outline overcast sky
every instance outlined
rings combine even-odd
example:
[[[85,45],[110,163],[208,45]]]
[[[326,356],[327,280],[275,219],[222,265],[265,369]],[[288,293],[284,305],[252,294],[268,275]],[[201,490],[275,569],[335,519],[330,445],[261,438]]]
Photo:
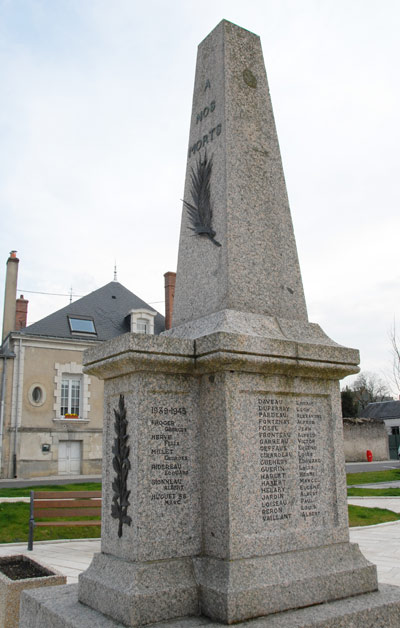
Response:
[[[29,322],[33,322],[69,303],[69,298],[35,294],[41,292],[83,295],[111,281],[116,259],[120,282],[163,313],[163,272],[176,269],[178,242],[197,46],[223,17],[259,34],[261,38],[283,160],[310,320],[318,323],[335,341],[361,350],[361,368],[382,376],[391,372],[389,332],[396,315],[400,326],[399,203],[400,88],[399,83],[400,37],[400,2],[394,0],[173,0],[0,0],[0,286],[4,285],[5,265],[10,249],[17,249],[20,260],[18,288],[29,300]]]

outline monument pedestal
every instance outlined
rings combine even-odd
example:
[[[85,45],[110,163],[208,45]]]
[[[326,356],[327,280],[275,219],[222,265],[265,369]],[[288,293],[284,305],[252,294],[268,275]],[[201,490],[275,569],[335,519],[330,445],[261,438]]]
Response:
[[[400,600],[389,587],[377,594],[376,570],[349,541],[338,377],[355,369],[358,353],[335,344],[316,326],[301,326],[296,340],[293,327],[290,338],[284,336],[285,321],[263,321],[276,331],[269,336],[241,335],[220,331],[192,340],[164,336],[158,338],[129,334],[88,351],[85,370],[105,380],[102,551],[80,577],[79,586],[65,589],[58,611],[50,597],[40,598],[40,623],[31,623],[33,596],[23,601],[24,628],[53,628],[55,612],[61,627],[73,628],[90,625],[109,626],[144,626],[163,620],[168,627],[234,624],[258,617],[256,627],[294,626],[336,626],[377,626],[369,618],[382,616],[390,627],[400,621]],[[122,537],[118,537],[118,520],[110,516],[114,492],[115,422],[122,393],[126,410],[130,468],[127,478],[129,524],[122,524]],[[315,610],[290,611],[313,605]]]

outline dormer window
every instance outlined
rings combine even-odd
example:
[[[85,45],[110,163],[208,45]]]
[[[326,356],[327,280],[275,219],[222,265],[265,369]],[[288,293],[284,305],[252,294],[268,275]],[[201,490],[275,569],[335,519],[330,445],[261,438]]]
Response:
[[[148,319],[144,318],[138,318],[136,322],[137,332],[138,333],[142,333],[146,334],[150,333],[150,323]]]
[[[68,316],[68,320],[71,332],[73,333],[86,334],[97,334],[95,327],[93,319],[84,317],[74,317]]]
[[[136,333],[154,335],[154,319],[156,315],[155,311],[144,309],[136,309],[129,312],[131,320],[131,332]]]

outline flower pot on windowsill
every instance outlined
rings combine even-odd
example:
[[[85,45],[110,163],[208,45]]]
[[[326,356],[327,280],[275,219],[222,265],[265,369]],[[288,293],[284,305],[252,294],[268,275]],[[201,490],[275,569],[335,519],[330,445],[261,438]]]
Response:
[[[19,624],[19,608],[21,592],[26,589],[66,584],[66,577],[55,570],[45,567],[39,563],[23,555],[14,555],[10,556],[0,557],[0,628],[18,628]]]
[[[78,419],[79,417],[79,415],[74,413],[70,413],[72,414],[65,414],[64,417],[66,419]]]

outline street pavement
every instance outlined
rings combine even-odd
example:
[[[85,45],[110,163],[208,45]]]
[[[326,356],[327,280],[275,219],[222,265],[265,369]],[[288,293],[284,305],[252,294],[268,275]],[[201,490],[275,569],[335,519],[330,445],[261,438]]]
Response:
[[[361,488],[379,489],[390,488],[400,488],[400,481],[389,481],[391,482],[370,483],[366,484],[348,485],[348,488],[352,487]]]
[[[400,521],[370,526],[354,528],[350,528],[350,541],[358,543],[362,552],[366,558],[377,566],[379,582],[400,586]],[[363,506],[370,506],[364,502]]]
[[[27,551],[27,543],[3,544],[0,545],[0,556],[18,555],[22,554],[34,560],[38,560],[43,565],[57,570],[67,577],[67,583],[77,583],[79,574],[87,568],[92,560],[93,554],[100,551],[100,539],[91,539],[58,541],[34,542],[32,551]]]
[[[350,537],[352,541],[358,543],[362,552],[368,560],[377,565],[378,571],[378,578],[380,582],[400,586],[400,521],[396,521],[372,526],[367,526],[350,529]],[[349,504],[372,508],[380,508],[390,510],[400,514],[400,497],[352,497],[347,499]]]

